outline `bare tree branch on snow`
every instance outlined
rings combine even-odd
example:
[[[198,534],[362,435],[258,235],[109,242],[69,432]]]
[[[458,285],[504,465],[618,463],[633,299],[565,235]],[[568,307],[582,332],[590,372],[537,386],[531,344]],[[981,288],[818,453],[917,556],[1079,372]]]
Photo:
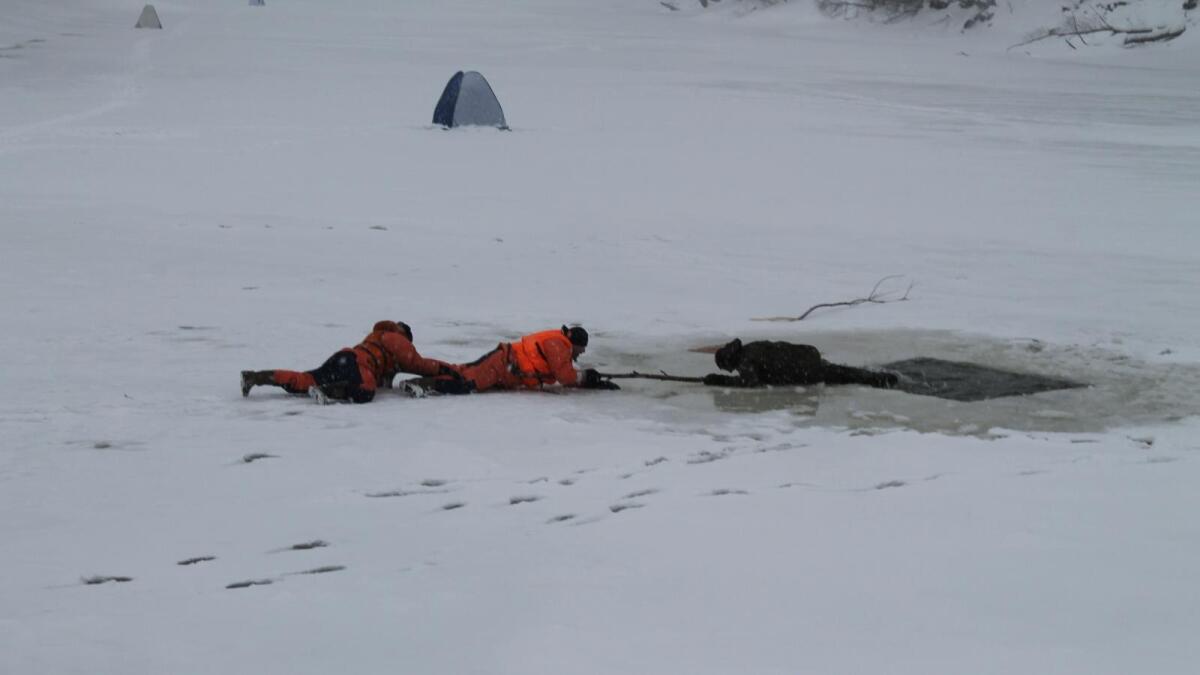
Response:
[[[901,275],[890,275],[882,278],[874,285],[871,291],[867,296],[845,301],[822,303],[813,306],[799,316],[785,316],[752,318],[751,321],[768,321],[779,322],[784,321],[791,322],[804,320],[817,309],[837,307],[851,307],[866,303],[883,304],[908,300],[910,292],[916,283],[910,281],[903,294],[897,297],[898,291],[880,291],[881,288],[886,282],[904,277]]]

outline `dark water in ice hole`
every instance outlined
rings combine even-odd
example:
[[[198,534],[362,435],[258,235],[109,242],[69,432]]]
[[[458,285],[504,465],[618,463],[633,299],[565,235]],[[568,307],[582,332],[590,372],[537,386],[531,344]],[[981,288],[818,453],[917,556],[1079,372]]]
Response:
[[[827,426],[866,431],[898,428],[955,434],[986,435],[991,430],[1070,432],[1096,432],[1118,427],[1169,422],[1200,414],[1200,365],[1141,361],[1108,349],[1084,345],[1055,345],[1032,339],[1009,340],[943,331],[892,330],[743,335],[743,339],[778,339],[815,344],[829,361],[873,368],[903,360],[927,357],[1084,384],[1080,387],[982,400],[964,401],[856,386],[775,388],[751,390],[716,388],[700,385],[642,380],[621,380],[623,389],[648,396],[659,404],[644,414],[661,420],[685,422],[701,413],[737,414],[787,411],[799,426]],[[674,375],[699,375],[716,370],[710,354],[689,352],[690,347],[722,343],[733,336],[706,336],[643,344],[624,344],[625,351],[610,350],[599,344],[584,357],[585,364],[611,373],[636,369],[647,373],[663,370]]]

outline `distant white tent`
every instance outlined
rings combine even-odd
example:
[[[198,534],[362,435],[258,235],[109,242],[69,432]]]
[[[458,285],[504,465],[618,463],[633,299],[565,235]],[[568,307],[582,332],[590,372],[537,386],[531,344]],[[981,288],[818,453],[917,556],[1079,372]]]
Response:
[[[265,6],[265,0],[249,0],[249,6]]]
[[[433,122],[448,128],[462,126],[491,126],[503,129],[508,129],[502,108],[487,80],[480,73],[473,71],[459,71],[448,82],[435,108]]]
[[[162,25],[155,9],[153,5],[146,4],[135,27],[138,28],[146,28],[161,29]]]

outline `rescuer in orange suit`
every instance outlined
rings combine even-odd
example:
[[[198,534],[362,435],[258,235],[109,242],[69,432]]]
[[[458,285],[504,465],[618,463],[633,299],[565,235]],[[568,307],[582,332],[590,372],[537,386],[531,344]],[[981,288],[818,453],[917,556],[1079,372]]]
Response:
[[[271,370],[241,371],[241,389],[244,398],[255,385],[273,385],[295,394],[308,394],[322,402],[326,399],[350,400],[356,403],[366,403],[373,399],[377,386],[391,387],[392,379],[400,372],[428,376],[444,376],[450,381],[457,381],[461,378],[450,365],[438,360],[423,358],[413,345],[411,328],[403,321],[378,321],[368,336],[354,348],[344,348],[333,355],[319,368],[309,371]]]
[[[602,379],[594,369],[575,370],[574,361],[585,352],[589,338],[587,331],[580,326],[564,327],[533,333],[511,343],[501,343],[494,349],[473,362],[451,366],[461,378],[446,375],[407,382],[404,387],[413,395],[422,395],[425,386],[438,393],[460,394],[493,390],[537,389],[557,383],[565,387],[575,387],[591,389],[620,389],[615,383]]]

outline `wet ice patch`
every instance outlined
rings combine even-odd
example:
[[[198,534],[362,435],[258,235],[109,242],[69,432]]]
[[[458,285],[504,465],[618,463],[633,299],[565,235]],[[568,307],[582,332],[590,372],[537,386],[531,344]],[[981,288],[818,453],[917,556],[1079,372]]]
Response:
[[[988,336],[927,329],[746,334],[741,339],[784,340],[815,345],[829,362],[878,369],[901,362],[924,359],[970,365],[964,372],[987,373],[1002,371],[1009,382],[1039,382],[1037,392],[967,401],[857,386],[824,386],[739,389],[643,380],[623,380],[624,400],[640,399],[619,412],[624,416],[638,416],[672,428],[710,429],[716,424],[747,420],[746,416],[770,414],[774,426],[846,428],[854,433],[875,434],[901,429],[989,438],[1012,431],[1099,432],[1113,428],[1175,421],[1200,414],[1200,366],[1194,364],[1150,363],[1098,345],[1059,345],[1032,339],[1001,339]],[[596,357],[613,370],[666,371],[674,375],[695,376],[717,371],[711,354],[689,351],[696,346],[719,343],[734,336],[691,336],[631,346],[629,352],[615,352],[598,345]],[[711,453],[689,457],[689,463],[702,463],[724,458]],[[1047,383],[1070,384],[1069,388],[1044,389]]]
[[[1017,372],[970,363],[926,357],[920,357],[884,364],[881,369],[898,374],[900,378],[896,389],[912,394],[969,402],[1082,387],[1086,385],[1069,380],[1029,373]]]

